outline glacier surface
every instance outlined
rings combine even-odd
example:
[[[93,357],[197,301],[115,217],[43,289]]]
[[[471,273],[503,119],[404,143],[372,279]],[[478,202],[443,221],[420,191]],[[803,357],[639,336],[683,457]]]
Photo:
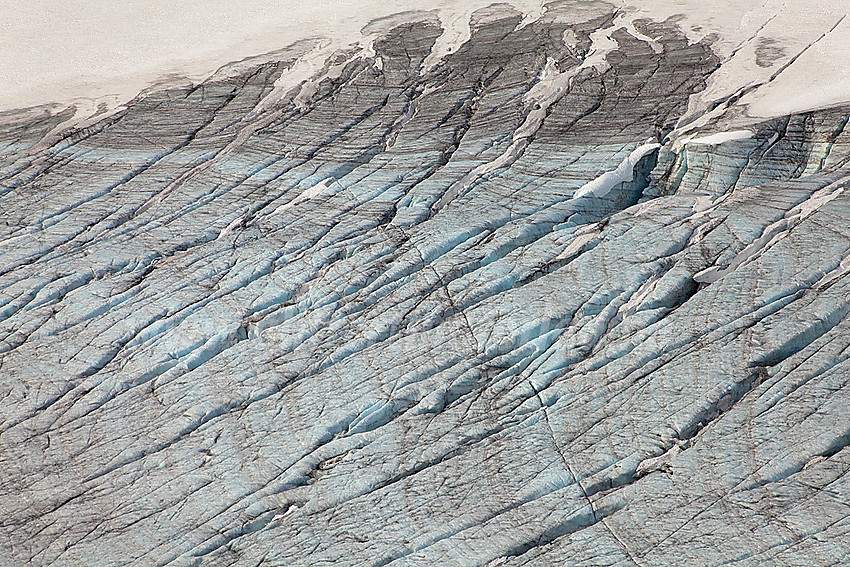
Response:
[[[748,122],[747,129],[726,127],[739,118],[729,100],[682,120],[721,64],[709,40],[690,41],[675,19],[624,23],[608,3],[558,2],[534,19],[503,4],[478,10],[450,42],[437,15],[425,11],[383,24],[370,49],[340,50],[306,76],[303,44],[221,70],[203,83],[158,89],[75,129],[62,128],[75,112],[8,111],[0,120],[0,565],[424,565],[617,565],[840,565],[850,561],[850,202],[850,107],[841,106]]]

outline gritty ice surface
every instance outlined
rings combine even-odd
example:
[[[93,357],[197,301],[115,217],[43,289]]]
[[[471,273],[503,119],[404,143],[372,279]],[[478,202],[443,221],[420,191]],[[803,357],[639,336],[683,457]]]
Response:
[[[0,565],[120,565],[334,567],[594,565],[817,566],[847,564],[850,479],[850,128],[845,107],[726,128],[717,122],[741,108],[719,107],[670,133],[717,67],[707,32],[724,18],[692,31],[691,21],[643,22],[612,5],[579,0],[546,10],[489,9],[452,29],[443,10],[399,14],[343,36],[309,38],[277,53],[226,67],[202,83],[151,91],[86,130],[69,133],[61,126],[75,111],[15,113],[0,130]],[[751,53],[766,65],[781,65],[777,45],[760,41]],[[703,7],[734,22],[751,7],[729,3]]]

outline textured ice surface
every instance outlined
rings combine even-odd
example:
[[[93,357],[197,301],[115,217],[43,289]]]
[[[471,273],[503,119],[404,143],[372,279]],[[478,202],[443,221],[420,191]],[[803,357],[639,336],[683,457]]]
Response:
[[[656,565],[840,565],[850,560],[850,388],[850,192],[848,108],[778,117],[729,133],[722,111],[674,131],[693,94],[701,91],[720,63],[707,42],[690,42],[674,22],[641,24],[637,34],[606,4],[566,17],[531,19],[502,5],[474,13],[464,42],[428,60],[445,33],[434,13],[387,29],[368,49],[342,52],[283,94],[280,77],[306,60],[297,48],[224,72],[199,85],[156,91],[84,129],[55,135],[69,115],[6,114],[0,131],[0,565]]]

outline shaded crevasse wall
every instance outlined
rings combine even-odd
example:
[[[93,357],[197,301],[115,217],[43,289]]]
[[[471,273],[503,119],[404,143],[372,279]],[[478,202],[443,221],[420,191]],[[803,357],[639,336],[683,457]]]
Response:
[[[844,106],[764,121],[750,127],[750,135],[741,139],[725,141],[721,143],[701,143],[698,136],[688,136],[683,142],[667,144],[660,152],[658,167],[652,172],[654,188],[651,194],[704,193],[715,198],[738,187],[747,187],[771,181],[787,180],[842,168],[847,162],[850,143],[850,129],[848,125],[848,107]]]

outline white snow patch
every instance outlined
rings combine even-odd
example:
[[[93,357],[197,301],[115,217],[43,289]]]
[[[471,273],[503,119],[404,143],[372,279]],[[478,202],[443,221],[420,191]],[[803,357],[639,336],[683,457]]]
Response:
[[[668,135],[669,139],[673,140],[672,150],[677,153],[681,148],[685,139],[685,135],[690,132],[697,131],[726,112],[726,106],[719,105],[712,110],[705,113],[696,119],[689,119],[687,115],[680,118],[677,122],[675,129]]]
[[[429,9],[438,16],[445,29],[422,68],[430,69],[470,39],[469,21],[475,10],[491,5],[493,0],[431,0],[359,1],[325,0],[309,3],[292,0],[257,0],[247,5],[230,0],[212,3],[196,0],[167,3],[151,0],[108,4],[91,0],[50,0],[26,3],[0,0],[0,13],[4,14],[0,51],[0,111],[56,103],[65,106],[75,101],[80,111],[75,121],[85,120],[95,114],[82,108],[84,100],[107,102],[106,112],[118,108],[151,86],[182,81],[201,82],[226,63],[275,51],[308,38],[321,38],[321,45],[282,78],[275,97],[309,79],[309,72],[324,68],[324,56],[363,45],[362,57],[371,53],[363,27],[379,18],[411,12],[421,15]],[[788,2],[781,0],[741,0],[737,2],[708,2],[704,0],[611,0],[620,10],[616,24],[659,51],[659,42],[637,31],[633,23],[638,19],[663,21],[672,16],[691,42],[706,40],[723,61],[706,90],[691,97],[686,123],[717,100],[761,84],[735,104],[746,106],[751,117],[763,118],[850,102],[850,70],[843,56],[850,48],[850,18],[839,20],[850,12],[850,0]],[[536,0],[510,0],[511,4],[524,15],[520,26],[559,11]],[[757,65],[757,50],[767,42],[779,50],[777,57]],[[601,55],[605,34],[595,33],[595,47]],[[309,100],[310,85],[306,87],[300,101]],[[565,44],[575,39],[565,34]]]
[[[522,29],[531,23],[540,19],[545,13],[547,9],[545,4],[545,0],[540,0],[539,4],[536,9],[528,10],[516,28],[517,30]]]
[[[72,128],[85,128],[118,112],[124,107],[116,97],[108,96],[98,99],[77,99],[71,105],[75,111],[73,116],[52,128],[46,135],[29,149],[29,153],[36,153],[51,146],[63,137],[66,131]]]
[[[781,0],[747,1],[730,3],[685,2],[686,6],[679,9],[685,18],[678,22],[683,31],[695,40],[710,33],[715,34],[710,47],[721,59],[721,67],[710,76],[707,88],[691,96],[688,110],[680,123],[686,123],[703,112],[715,101],[731,98],[737,101],[733,104],[747,111],[734,119],[736,124],[748,124],[756,120],[822,108],[850,101],[850,71],[843,56],[850,48],[850,23],[846,19],[833,29],[842,17],[850,13],[850,0],[795,2]],[[673,6],[661,6],[662,0],[651,0],[640,13],[657,20]],[[721,104],[717,110],[721,114],[727,110],[728,104]],[[774,52],[765,58],[765,50]],[[734,96],[744,94],[739,100]]]
[[[443,31],[434,44],[431,51],[421,64],[421,72],[430,71],[435,67],[449,54],[455,51],[469,40],[471,36],[470,21],[476,6],[468,3],[466,9],[458,11],[448,11],[440,14],[440,19]]]
[[[727,192],[722,194],[715,198],[707,195],[701,195],[696,198],[692,208],[693,214],[682,220],[686,222],[699,219],[708,215],[716,210],[732,193]]]
[[[616,41],[611,36],[613,32],[623,27],[616,24],[607,28],[603,28],[595,31],[590,34],[591,48],[583,63],[578,67],[577,71],[592,67],[596,69],[598,73],[603,74],[610,66],[606,59],[607,54],[617,49],[618,45]]]
[[[303,82],[301,89],[294,99],[294,103],[297,108],[302,111],[308,108],[318,89],[320,83],[326,79],[338,79],[341,75],[346,65],[355,58],[360,56],[363,51],[367,52],[371,49],[371,45],[369,48],[361,48],[357,54],[331,66],[327,67],[323,73],[314,74]]]
[[[658,456],[645,459],[638,464],[634,475],[639,478],[651,473],[658,471],[670,473],[671,469],[671,462],[690,445],[686,442],[677,442],[663,454]]]
[[[616,41],[610,35],[620,27],[616,24],[605,28],[597,30],[590,34],[591,46],[587,55],[580,65],[563,71],[558,68],[557,61],[549,57],[540,75],[540,80],[523,96],[523,102],[527,104],[536,102],[539,107],[532,111],[526,121],[514,134],[515,140],[521,137],[526,137],[538,129],[549,107],[566,94],[574,79],[583,70],[593,68],[601,75],[610,67],[605,59],[609,53],[619,47]]]
[[[259,112],[277,102],[300,85],[302,86],[294,98],[295,105],[301,105],[314,94],[317,87],[316,82],[310,80],[324,64],[325,60],[330,56],[336,47],[333,42],[326,40],[319,40],[312,49],[300,57],[290,68],[283,72],[275,82],[272,91],[255,107],[255,112]]]
[[[683,139],[682,142],[683,145],[717,145],[732,141],[752,138],[754,134],[751,130],[733,130],[735,131],[721,132],[699,137]]]
[[[626,20],[623,26],[629,34],[637,39],[648,43],[653,52],[657,54],[663,53],[663,45],[654,38],[648,36],[637,30],[632,20]]]
[[[659,143],[645,143],[634,150],[625,158],[621,162],[615,170],[606,172],[579,188],[573,196],[573,199],[585,197],[602,197],[608,194],[616,185],[626,182],[632,182],[634,175],[634,168],[641,159],[653,151],[661,147]]]
[[[328,0],[306,3],[296,0],[258,0],[251,2],[188,0],[170,4],[156,0],[114,3],[91,0],[51,0],[23,3],[12,0],[0,0],[0,14],[4,14],[0,43],[0,111],[52,104],[64,107],[76,101],[109,101],[109,110],[119,107],[149,88],[180,82],[200,83],[231,62],[272,53],[307,39],[320,39],[325,48],[305,59],[283,79],[275,96],[305,80],[306,71],[322,69],[325,57],[340,50],[364,45],[371,38],[363,29],[377,19],[398,15],[407,20],[423,20],[425,11],[433,10],[448,27],[427,62],[433,65],[469,38],[469,17],[477,10],[493,4],[492,0],[470,0],[460,3],[450,0],[398,0],[363,0],[356,2]],[[535,20],[541,12],[541,0],[511,0],[512,5]],[[370,44],[362,50],[368,56]]]
[[[588,244],[597,239],[600,231],[595,225],[588,225],[578,231],[565,249],[560,252],[552,261],[556,261],[567,260],[585,251]]]
[[[610,27],[598,30],[590,34],[591,46],[587,56],[581,64],[564,71],[558,69],[557,61],[550,57],[541,71],[539,81],[523,96],[523,103],[532,107],[522,124],[514,131],[511,144],[501,155],[489,162],[479,165],[459,180],[452,184],[443,196],[431,207],[436,212],[454,199],[477,179],[497,169],[508,166],[514,162],[542,125],[548,113],[548,109],[568,92],[576,76],[585,69],[593,68],[600,74],[610,68],[605,58],[607,54],[618,47],[618,43],[609,36],[618,28],[617,24]]]
[[[217,239],[221,239],[226,237],[237,230],[239,228],[243,226],[249,214],[250,213],[246,212],[236,218],[225,227],[220,233]]]
[[[778,74],[770,83],[760,87],[742,98],[740,104],[747,105],[747,113],[754,117],[771,117],[829,107],[848,101],[850,90],[850,66],[847,61],[847,56],[850,52],[850,19],[843,15],[837,25],[807,49],[789,66]]]
[[[330,177],[324,179],[315,185],[305,190],[294,199],[278,207],[267,216],[270,217],[278,214],[294,207],[299,204],[319,196],[329,188],[329,184],[334,182],[336,178]]]
[[[579,40],[575,32],[572,28],[567,28],[563,33],[563,40],[564,44],[567,48],[571,50],[578,44]]]

